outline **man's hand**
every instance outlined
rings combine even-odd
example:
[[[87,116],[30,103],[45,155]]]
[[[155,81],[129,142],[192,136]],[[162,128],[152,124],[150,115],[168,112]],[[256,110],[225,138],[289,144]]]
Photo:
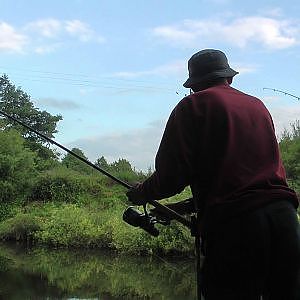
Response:
[[[126,194],[127,196],[129,201],[135,205],[143,205],[147,203],[147,201],[144,197],[139,191],[138,188],[141,184],[135,184]]]
[[[195,206],[194,208],[193,198],[190,198],[179,202],[173,203],[165,204],[165,206],[173,210],[179,214],[184,215],[189,215],[194,212],[195,212]],[[164,211],[159,208],[160,207],[156,207],[152,209],[151,208],[150,213],[153,215],[159,217],[164,217],[166,218]]]

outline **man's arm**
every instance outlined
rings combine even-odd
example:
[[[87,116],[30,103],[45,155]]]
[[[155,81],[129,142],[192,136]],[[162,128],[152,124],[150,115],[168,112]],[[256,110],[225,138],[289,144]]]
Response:
[[[169,197],[181,192],[184,188],[190,184],[194,173],[195,173],[196,145],[195,139],[192,133],[196,130],[194,125],[192,116],[189,105],[190,99],[185,98],[175,107],[170,116],[165,129],[156,157],[155,164],[155,170],[153,174],[141,184],[137,185],[134,189],[128,192],[129,200],[136,204],[140,205],[150,200],[158,200]]]

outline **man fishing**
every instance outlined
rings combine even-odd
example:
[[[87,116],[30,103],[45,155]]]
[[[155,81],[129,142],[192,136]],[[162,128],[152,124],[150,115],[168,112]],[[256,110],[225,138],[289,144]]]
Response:
[[[230,86],[234,76],[238,73],[229,66],[227,58],[222,51],[211,49],[205,49],[194,54],[188,61],[189,77],[183,85],[194,92],[180,101],[173,110],[168,121],[156,156],[154,173],[142,183],[129,190],[127,194],[129,200],[136,205],[142,205],[152,200],[159,200],[180,193],[185,187],[190,186],[193,194],[192,204],[193,210],[197,215],[197,228],[203,244],[203,253],[205,257],[201,272],[201,288],[203,296],[209,300],[221,299],[240,300],[268,299],[273,300],[300,300],[300,230],[296,212],[299,202],[295,192],[288,187],[272,119],[269,112],[261,101]]]

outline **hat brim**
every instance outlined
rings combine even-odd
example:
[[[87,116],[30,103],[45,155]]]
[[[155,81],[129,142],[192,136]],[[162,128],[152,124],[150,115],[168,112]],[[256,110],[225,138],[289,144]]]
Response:
[[[203,83],[203,82],[219,78],[222,78],[233,77],[239,73],[231,68],[226,68],[228,69],[221,70],[217,70],[206,75],[201,77],[191,77],[187,79],[183,86],[187,88],[191,88],[193,85]]]

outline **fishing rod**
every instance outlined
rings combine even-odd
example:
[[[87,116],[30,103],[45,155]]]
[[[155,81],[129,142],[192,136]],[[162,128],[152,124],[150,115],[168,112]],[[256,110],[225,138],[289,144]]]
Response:
[[[270,90],[281,93],[285,95],[286,95],[296,98],[298,100],[300,100],[300,97],[294,95],[285,91],[280,90],[272,88],[263,88],[263,90]]]
[[[38,131],[14,117],[1,110],[0,109],[0,114],[13,121],[28,129],[52,144],[57,146],[86,164],[95,169],[106,176],[110,178],[124,187],[128,189],[132,189],[132,186],[126,182],[114,176],[103,169],[92,163],[64,146],[53,140],[44,134]],[[134,212],[132,208],[128,208],[125,212],[125,218],[127,215],[131,219],[127,220],[123,218],[126,222],[133,226],[137,226],[141,227],[148,232],[153,235],[158,235],[158,231],[150,231],[146,229],[153,229],[153,225],[156,223],[160,223],[165,224],[165,222],[158,220],[147,213],[144,206],[145,214],[143,215],[140,214],[141,218],[137,219],[138,215],[138,211]],[[170,219],[174,219],[186,226],[186,227],[191,228],[192,226],[191,222],[175,211],[160,203],[154,200],[152,200],[147,202],[161,211]],[[147,219],[150,223],[152,227],[147,227],[148,223],[146,223]],[[132,220],[132,225],[130,222]],[[142,222],[139,220],[143,220]],[[146,226],[145,228],[142,226]]]

